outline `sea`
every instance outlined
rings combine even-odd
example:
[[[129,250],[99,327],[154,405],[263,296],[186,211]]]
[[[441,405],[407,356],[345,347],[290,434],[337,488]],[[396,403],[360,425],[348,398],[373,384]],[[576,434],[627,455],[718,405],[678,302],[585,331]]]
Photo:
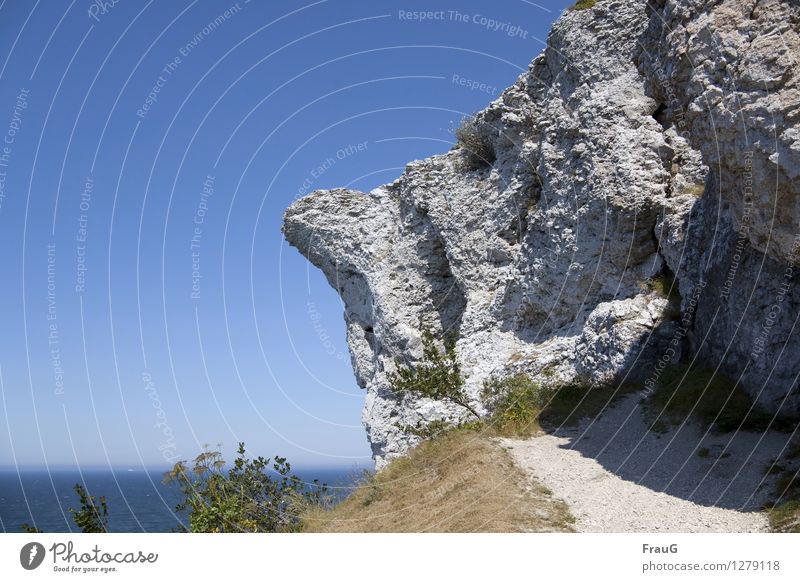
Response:
[[[30,524],[45,532],[78,532],[68,508],[79,508],[78,497],[74,490],[75,483],[80,483],[95,497],[105,496],[109,512],[108,528],[109,532],[170,532],[187,523],[186,516],[176,512],[175,507],[180,499],[175,486],[162,483],[164,470],[98,469],[35,469],[0,469],[0,532],[21,532],[23,523]],[[296,469],[292,472],[308,483],[316,479],[328,485],[331,496],[338,502],[347,497],[364,474],[364,469],[359,467],[329,468]]]

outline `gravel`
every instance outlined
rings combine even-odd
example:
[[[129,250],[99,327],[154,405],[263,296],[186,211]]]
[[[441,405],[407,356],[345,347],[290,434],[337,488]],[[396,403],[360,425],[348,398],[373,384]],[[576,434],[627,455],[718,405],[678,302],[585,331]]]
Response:
[[[719,434],[702,430],[695,425],[683,425],[661,433],[650,431],[643,414],[639,394],[625,398],[598,418],[585,420],[576,428],[563,428],[526,440],[501,439],[521,467],[568,504],[576,520],[575,530],[585,532],[766,532],[769,525],[762,508],[769,498],[773,478],[765,475],[785,446],[790,435],[773,432],[761,434],[742,432]]]

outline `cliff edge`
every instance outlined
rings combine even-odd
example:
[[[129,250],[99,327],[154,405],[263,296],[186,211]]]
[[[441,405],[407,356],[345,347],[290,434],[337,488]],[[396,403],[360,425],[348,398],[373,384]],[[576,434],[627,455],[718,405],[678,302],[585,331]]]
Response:
[[[512,87],[466,124],[467,138],[446,154],[410,163],[398,180],[368,193],[343,189],[317,191],[295,202],[286,212],[283,230],[287,240],[323,272],[344,301],[347,337],[357,382],[368,391],[362,418],[379,467],[417,443],[397,426],[460,415],[447,404],[391,393],[386,379],[398,360],[411,363],[421,354],[420,325],[459,333],[457,348],[475,406],[480,408],[479,390],[485,378],[523,371],[544,381],[578,381],[599,384],[634,380],[651,387],[666,365],[687,359],[730,375],[769,412],[797,418],[799,410],[800,334],[797,330],[800,193],[800,5],[780,0],[599,0],[591,9],[567,11],[552,28],[546,49]],[[651,282],[658,280],[674,292],[660,293]]]

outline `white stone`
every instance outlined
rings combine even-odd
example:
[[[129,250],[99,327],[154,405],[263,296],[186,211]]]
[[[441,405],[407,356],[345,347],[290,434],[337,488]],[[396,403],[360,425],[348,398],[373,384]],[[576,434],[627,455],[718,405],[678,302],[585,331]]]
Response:
[[[463,148],[410,164],[398,180],[367,194],[349,190],[317,191],[294,203],[286,212],[284,230],[287,240],[323,271],[344,300],[348,342],[358,383],[368,390],[363,419],[379,467],[417,442],[396,426],[461,415],[455,407],[391,394],[386,378],[397,360],[409,363],[420,355],[420,323],[460,334],[457,348],[475,405],[484,379],[521,370],[538,377],[599,383],[647,376],[680,325],[666,316],[668,302],[641,284],[665,268],[676,275],[690,325],[678,351],[737,376],[743,369],[788,260],[798,260],[795,230],[800,219],[797,134],[799,37],[796,29],[783,24],[799,18],[798,6],[771,0],[723,0],[708,7],[698,0],[661,0],[650,13],[644,0],[600,0],[592,10],[567,11],[553,27],[546,49],[519,80],[477,116],[478,130],[497,155],[491,166],[472,169]],[[798,398],[792,377],[800,360],[800,346],[791,324],[800,311],[797,301],[789,297],[765,353],[748,368],[743,385],[769,409],[797,414]],[[735,252],[737,229],[743,220],[742,167],[753,160],[752,222],[738,269],[735,289],[719,314],[720,294]],[[689,301],[701,280],[708,283],[695,309]]]

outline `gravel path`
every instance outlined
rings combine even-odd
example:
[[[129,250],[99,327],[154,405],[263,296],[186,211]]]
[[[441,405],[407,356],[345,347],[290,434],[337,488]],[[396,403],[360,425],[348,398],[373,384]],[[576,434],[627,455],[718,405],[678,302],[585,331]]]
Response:
[[[501,443],[511,451],[520,466],[567,503],[576,519],[575,530],[583,532],[758,532],[767,530],[767,521],[760,509],[768,498],[771,482],[764,475],[782,449],[788,437],[779,433],[756,434],[743,432],[723,435],[708,434],[695,427],[684,426],[661,434],[647,430],[637,395],[627,397],[594,421],[584,421],[578,428],[562,429],[526,440],[501,439]]]

